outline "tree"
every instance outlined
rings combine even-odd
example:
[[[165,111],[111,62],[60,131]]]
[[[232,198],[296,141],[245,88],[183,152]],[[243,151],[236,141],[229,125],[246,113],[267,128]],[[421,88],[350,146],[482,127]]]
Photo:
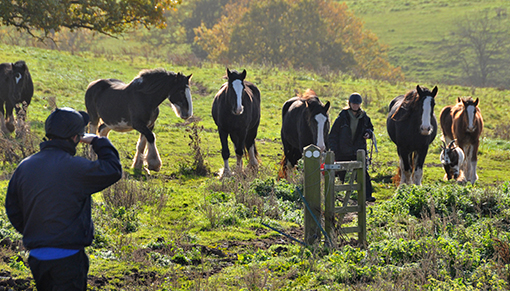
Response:
[[[367,77],[395,81],[403,79],[400,69],[392,67],[386,59],[385,47],[379,44],[376,36],[363,28],[363,23],[348,10],[346,4],[327,0],[265,0],[255,1],[237,0],[224,7],[227,12],[217,24],[210,28],[204,25],[195,30],[196,36],[195,40],[208,54],[210,59],[221,63],[236,62],[264,63],[317,70],[326,67],[334,71],[349,72],[359,77]]]
[[[489,11],[485,11],[480,14],[467,16],[456,22],[456,29],[451,40],[446,48],[453,65],[459,65],[466,77],[468,84],[476,86],[509,86],[507,79],[509,62],[508,54],[510,50],[510,38],[508,24],[502,16],[490,17]],[[506,78],[500,78],[503,74]]]
[[[161,28],[165,26],[164,12],[180,4],[182,0],[18,0],[14,1],[0,1],[0,18],[3,25],[12,26],[29,33],[33,36],[40,37],[35,35],[37,31],[42,31],[44,37],[48,37],[52,32],[57,32],[64,26],[72,31],[82,28],[108,35],[118,34],[139,25],[147,27],[155,26]]]

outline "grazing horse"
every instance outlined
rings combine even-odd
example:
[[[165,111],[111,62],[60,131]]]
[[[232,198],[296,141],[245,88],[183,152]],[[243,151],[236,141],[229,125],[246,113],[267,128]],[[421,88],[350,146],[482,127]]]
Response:
[[[302,156],[303,148],[311,144],[318,146],[323,152],[327,148],[326,143],[328,139],[329,127],[330,127],[329,118],[329,114],[330,102],[328,101],[324,105],[319,99],[313,90],[307,89],[303,95],[294,97],[285,102],[282,109],[282,119],[281,138],[283,145],[284,155],[280,163],[281,167],[279,173],[279,178],[287,178],[290,170],[294,168],[298,161]]]
[[[193,115],[192,101],[189,83],[192,75],[186,76],[180,73],[169,72],[163,69],[156,69],[152,70],[142,70],[128,85],[117,79],[101,79],[91,82],[88,87],[85,96],[86,107],[90,118],[90,132],[106,137],[111,130],[126,132],[134,129],[141,133],[137,145],[137,150],[133,162],[132,167],[138,170],[142,169],[145,159],[149,170],[159,171],[162,164],[156,145],[155,136],[152,131],[159,113],[159,105],[168,98],[176,115],[185,120]],[[143,155],[147,144],[147,156]]]
[[[476,171],[477,163],[477,156],[479,144],[479,139],[483,129],[483,119],[478,105],[479,99],[474,100],[470,97],[459,98],[458,97],[456,106],[447,106],[443,108],[440,114],[440,121],[445,141],[448,143],[454,139],[459,147],[464,151],[465,159],[462,168],[465,177],[464,181],[468,181],[474,184],[478,178]]]
[[[455,140],[452,140],[447,147],[444,141],[441,147],[442,150],[440,156],[440,160],[443,166],[445,173],[444,180],[454,179],[458,181],[464,179],[463,173],[461,168],[464,162],[464,153],[462,149],[456,145]]]
[[[15,130],[14,123],[13,109],[16,108],[16,115],[20,114],[21,109],[26,112],[26,109],[30,103],[33,95],[34,90],[33,83],[28,67],[24,61],[20,60],[15,63],[4,63],[0,64],[0,122],[0,126],[2,131],[7,134],[11,133]],[[21,103],[21,108],[17,105]]]
[[[224,163],[224,168],[221,177],[227,177],[232,175],[228,161],[230,154],[227,137],[229,136],[234,145],[237,161],[237,169],[242,171],[243,164],[242,157],[247,151],[249,156],[249,166],[253,168],[257,168],[259,163],[255,141],[260,121],[260,91],[252,82],[245,81],[246,75],[246,70],[240,73],[235,70],[230,71],[227,67],[227,75],[228,81],[222,85],[219,91],[215,96],[212,106],[212,115],[216,125],[217,125],[222,148],[221,152]]]
[[[437,131],[437,125],[434,113],[435,97],[438,90],[436,85],[431,92],[429,89],[417,85],[415,90],[410,91],[393,99],[389,105],[389,113],[387,119],[387,131],[392,141],[396,144],[400,162],[399,166],[400,176],[400,184],[412,184],[421,185],[423,173],[423,166],[429,146],[435,138]]]

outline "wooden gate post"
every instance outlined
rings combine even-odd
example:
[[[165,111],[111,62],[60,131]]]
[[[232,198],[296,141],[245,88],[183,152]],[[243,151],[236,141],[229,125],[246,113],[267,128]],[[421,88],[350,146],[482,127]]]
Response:
[[[357,150],[357,161],[362,163],[362,167],[357,170],[357,179],[360,189],[358,192],[358,225],[359,229],[358,236],[358,241],[364,243],[366,242],[366,181],[366,176],[365,172],[367,168],[366,154],[364,150]]]
[[[319,148],[313,144],[304,148],[303,158],[304,156],[304,193],[305,203],[309,207],[305,206],[304,218],[305,236],[304,240],[307,245],[312,245],[316,239],[321,239],[321,231],[319,226],[313,216],[320,222],[321,216],[321,189],[320,185],[321,177],[320,169],[321,153]],[[313,215],[310,213],[309,209],[312,211]]]
[[[324,210],[325,230],[327,234],[331,237],[335,224],[335,217],[334,213],[336,193],[335,192],[335,170],[328,167],[327,169],[325,166],[324,173]],[[335,162],[335,157],[334,152],[327,150],[324,163],[327,165],[331,165]]]

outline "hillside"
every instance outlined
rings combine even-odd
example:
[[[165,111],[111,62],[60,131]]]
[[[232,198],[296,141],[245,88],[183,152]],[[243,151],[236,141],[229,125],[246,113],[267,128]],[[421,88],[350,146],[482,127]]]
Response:
[[[481,15],[483,11],[487,10],[490,17],[494,17],[500,13],[502,21],[508,21],[507,12],[510,7],[510,3],[505,1],[479,0],[475,1],[465,0],[441,0],[435,1],[405,0],[380,0],[376,1],[366,0],[344,1],[350,9],[355,10],[356,16],[363,19],[367,28],[375,33],[381,42],[389,46],[388,54],[393,65],[401,67],[409,81],[439,83],[449,82],[454,83],[462,74],[460,70],[447,65],[442,57],[442,46],[446,44],[455,29],[455,24],[461,19]]]
[[[164,101],[154,130],[164,167],[160,172],[147,175],[135,173],[130,167],[138,136],[136,132],[110,134],[111,141],[119,150],[126,177],[112,189],[94,195],[94,218],[97,230],[95,243],[86,250],[91,257],[90,290],[348,290],[357,289],[391,290],[396,286],[407,289],[419,286],[445,290],[479,284],[501,289],[508,287],[508,268],[497,259],[508,249],[510,236],[506,225],[509,218],[508,150],[510,137],[507,106],[510,101],[510,91],[488,88],[476,89],[438,84],[439,90],[434,111],[438,115],[442,107],[453,103],[457,97],[470,95],[481,100],[480,106],[486,122],[479,157],[479,181],[473,186],[459,186],[442,180],[443,172],[439,162],[440,144],[439,135],[430,147],[424,172],[424,187],[395,187],[390,178],[398,165],[396,149],[387,136],[385,125],[388,103],[394,97],[416,87],[416,82],[395,84],[365,79],[354,80],[348,76],[319,75],[304,71],[287,71],[276,68],[236,66],[230,69],[248,70],[247,80],[254,82],[262,92],[262,114],[257,143],[263,165],[255,175],[240,175],[219,182],[215,174],[222,166],[218,134],[210,113],[212,99],[224,81],[225,67],[205,62],[195,67],[170,64],[148,58],[143,59],[114,55],[75,54],[25,47],[15,47],[1,44],[0,60],[12,62],[21,59],[27,62],[34,80],[35,94],[28,111],[28,120],[36,144],[43,138],[43,121],[55,104],[85,110],[84,96],[88,83],[99,78],[116,78],[128,83],[143,69],[163,67],[171,71],[193,74],[192,83],[194,119],[186,122],[175,116],[168,101]],[[284,101],[307,88],[315,90],[322,101],[331,101],[330,119],[334,119],[352,92],[360,92],[365,99],[363,106],[372,118],[380,152],[374,155],[371,173],[374,180],[376,203],[369,206],[368,246],[360,247],[351,236],[340,236],[337,248],[327,248],[322,245],[303,247],[260,224],[266,223],[302,240],[303,206],[294,188],[302,186],[298,177],[295,183],[275,179],[282,152],[280,139],[281,107]],[[18,246],[20,238],[6,218],[3,205],[8,179],[18,161],[4,162],[0,168],[2,173],[0,200],[0,283],[7,281],[4,277],[31,278],[30,272],[25,264],[27,253]],[[199,144],[211,173],[205,177],[194,175],[191,170],[193,150],[188,145],[194,124],[198,126]],[[127,204],[131,194],[137,197],[136,204]],[[2,141],[20,142],[10,137]]]

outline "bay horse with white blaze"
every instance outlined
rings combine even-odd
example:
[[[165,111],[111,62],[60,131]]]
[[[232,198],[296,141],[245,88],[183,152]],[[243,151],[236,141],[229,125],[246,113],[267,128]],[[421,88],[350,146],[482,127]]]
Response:
[[[128,85],[117,79],[100,79],[90,83],[85,95],[86,108],[90,117],[90,132],[105,136],[112,130],[122,132],[130,131],[134,129],[141,133],[137,145],[137,150],[131,166],[136,169],[142,169],[145,160],[149,170],[159,171],[162,164],[156,145],[155,136],[152,131],[159,113],[159,105],[168,98],[176,115],[185,120],[193,115],[192,101],[189,83],[192,75],[186,76],[180,73],[169,72],[163,69],[155,69],[151,70],[142,70]],[[147,145],[147,155],[143,154]]]
[[[400,176],[400,184],[412,184],[421,185],[423,174],[423,167],[429,146],[435,138],[437,133],[437,122],[434,114],[435,98],[438,90],[437,86],[431,91],[424,87],[417,85],[415,90],[412,90],[403,95],[398,96],[391,101],[389,105],[389,113],[387,117],[387,131],[392,141],[396,144],[400,162],[399,166]]]
[[[24,120],[25,115],[21,116],[21,111],[26,115],[26,109],[30,103],[34,92],[33,82],[29,71],[25,61],[21,60],[14,63],[4,63],[0,64],[0,128],[4,133],[9,134],[15,130],[14,122],[13,109],[16,111],[17,118],[21,118]]]
[[[447,106],[443,108],[440,114],[440,121],[445,141],[448,143],[454,139],[459,147],[464,151],[465,157],[464,163],[461,168],[464,174],[464,181],[468,181],[474,184],[478,178],[476,171],[477,163],[477,156],[479,145],[479,141],[483,128],[483,120],[481,112],[478,106],[479,102],[478,98],[474,101],[472,97],[458,97],[455,106]]]
[[[235,70],[230,71],[227,67],[227,75],[228,81],[222,85],[218,93],[215,95],[212,106],[212,115],[218,130],[221,143],[221,152],[224,163],[223,172],[220,177],[227,177],[232,175],[228,161],[230,154],[228,143],[228,138],[229,134],[234,145],[237,161],[237,169],[241,171],[243,166],[242,156],[247,152],[249,156],[249,167],[258,168],[259,160],[255,142],[260,121],[260,92],[256,85],[245,80],[247,74],[245,69],[240,73]]]
[[[279,178],[288,178],[288,172],[294,168],[298,161],[302,156],[303,148],[311,144],[318,146],[322,151],[326,151],[330,125],[329,118],[329,114],[330,102],[328,101],[324,105],[319,99],[313,90],[307,89],[303,95],[297,96],[290,99],[285,102],[282,109],[282,119],[281,138],[283,145],[284,154],[280,165]]]

